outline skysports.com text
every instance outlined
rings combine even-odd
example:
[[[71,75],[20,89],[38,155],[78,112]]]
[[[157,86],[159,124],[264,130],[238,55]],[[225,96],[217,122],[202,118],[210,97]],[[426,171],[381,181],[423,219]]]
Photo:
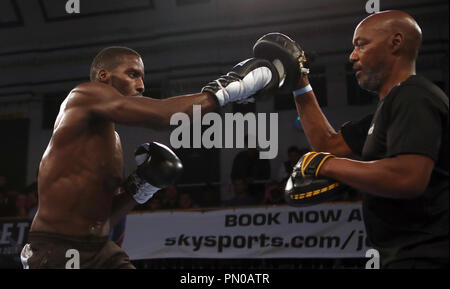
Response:
[[[248,236],[238,235],[233,236],[223,235],[216,236],[212,235],[206,236],[191,236],[182,234],[177,237],[170,237],[165,239],[164,246],[192,247],[192,251],[198,251],[206,247],[210,248],[215,247],[219,253],[228,248],[239,249],[266,248],[271,247],[304,248],[336,248],[343,250],[347,248],[353,238],[357,238],[357,244],[355,250],[360,251],[363,249],[366,239],[362,230],[352,230],[346,237],[336,236],[331,236],[299,235],[289,238],[285,238],[278,236],[269,236],[263,233],[259,235]]]

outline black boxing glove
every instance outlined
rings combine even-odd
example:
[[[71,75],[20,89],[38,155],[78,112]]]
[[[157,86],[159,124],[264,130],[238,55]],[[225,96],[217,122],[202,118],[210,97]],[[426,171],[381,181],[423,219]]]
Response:
[[[230,72],[216,80],[207,84],[207,85],[202,88],[201,92],[209,92],[217,97],[218,102],[222,106],[230,102],[246,103],[255,101],[251,97],[258,93],[264,93],[276,88],[279,82],[278,72],[271,62],[263,59],[249,58],[234,66]]]
[[[279,75],[279,83],[278,85],[281,92],[286,93],[290,93],[295,89],[300,77],[301,73],[309,74],[309,69],[305,68],[306,58],[304,52],[300,45],[290,38],[282,33],[275,32],[273,33],[269,33],[258,39],[253,48],[254,57],[266,59],[272,62],[276,68]]]
[[[319,170],[325,161],[330,158],[334,157],[334,155],[327,153],[309,152],[301,157],[297,164],[294,166],[293,171],[288,180],[285,187],[285,199],[288,205],[298,207],[315,205],[324,202],[335,200],[340,197],[343,190],[348,187],[334,180],[328,178],[318,177]]]
[[[135,159],[138,166],[135,172],[128,177],[123,186],[126,192],[130,193],[136,201],[137,203],[141,204],[146,202],[159,190],[175,183],[181,175],[183,170],[183,166],[181,161],[170,148],[162,144],[155,142],[141,144],[135,151]]]

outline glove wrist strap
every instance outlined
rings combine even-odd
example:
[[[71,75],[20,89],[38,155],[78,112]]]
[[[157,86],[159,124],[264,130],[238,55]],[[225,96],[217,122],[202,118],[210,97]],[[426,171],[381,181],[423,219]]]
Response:
[[[218,101],[220,106],[224,106],[229,101],[227,101],[228,99],[225,94],[226,93],[225,89],[221,88],[223,89],[221,89],[215,93],[215,95]]]
[[[207,92],[211,94],[212,96],[216,97],[217,100],[219,105],[222,106],[223,106],[227,103],[226,99],[224,95],[223,88],[217,91],[213,91],[212,89],[208,88],[203,88],[201,92]]]
[[[130,175],[124,185],[125,192],[131,194],[134,199],[137,203],[142,204],[148,201],[160,188],[153,186],[144,180],[134,173]]]
[[[301,169],[302,177],[311,176],[317,177],[319,172],[319,171],[326,160],[330,158],[334,158],[335,156],[331,154],[327,153],[310,152],[306,154],[308,155],[312,155],[308,160],[307,162],[302,163]]]

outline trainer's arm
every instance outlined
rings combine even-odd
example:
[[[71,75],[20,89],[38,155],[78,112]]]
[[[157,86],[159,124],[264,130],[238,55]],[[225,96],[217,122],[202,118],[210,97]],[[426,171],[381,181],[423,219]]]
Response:
[[[124,96],[113,87],[100,83],[84,83],[77,86],[71,93],[74,99],[74,105],[81,104],[87,108],[92,114],[120,124],[160,129],[168,128],[170,124],[170,118],[174,113],[183,112],[192,116],[192,106],[195,104],[201,105],[202,113],[205,113],[214,110],[218,105],[216,98],[212,95],[208,93],[202,93],[173,97],[161,100],[146,97],[132,96]]]
[[[351,160],[344,158],[331,158],[326,161],[319,172],[319,176],[323,176],[331,178],[346,184],[360,191],[387,198],[412,198],[422,194],[425,190],[430,178],[434,165],[434,161],[427,156],[415,154],[404,154],[389,158],[367,162]]]
[[[312,90],[301,95],[295,96],[295,101],[299,117],[309,143],[313,151],[325,152],[329,152],[337,156],[348,156],[351,154],[351,150],[345,141],[341,133],[335,131],[326,118],[322,111]],[[303,74],[298,84],[298,88],[302,88],[308,85],[309,81],[307,75]]]

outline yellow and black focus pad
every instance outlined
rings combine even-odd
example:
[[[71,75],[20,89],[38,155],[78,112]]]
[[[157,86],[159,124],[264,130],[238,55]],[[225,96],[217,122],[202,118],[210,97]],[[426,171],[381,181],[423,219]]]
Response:
[[[317,152],[308,152],[300,158],[300,159],[294,168],[294,170],[299,168],[303,177],[310,176],[312,176],[317,177],[319,171],[323,164],[328,158],[332,158],[336,156],[329,153]]]
[[[327,202],[335,200],[341,197],[341,192],[348,187],[332,179],[320,177],[316,177],[316,175],[325,160],[334,156],[327,153],[321,153],[311,152],[302,157],[294,168],[292,173],[287,182],[285,188],[285,199],[288,205],[296,207],[309,206],[315,205],[323,202]],[[307,156],[313,154],[315,154],[309,158]]]

